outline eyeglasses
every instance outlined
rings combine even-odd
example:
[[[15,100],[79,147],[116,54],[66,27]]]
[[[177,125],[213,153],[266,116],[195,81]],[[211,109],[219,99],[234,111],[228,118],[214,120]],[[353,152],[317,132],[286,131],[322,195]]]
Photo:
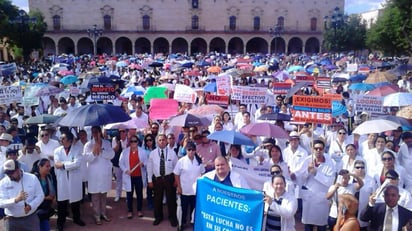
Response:
[[[187,151],[195,151],[195,149],[187,149]]]
[[[281,173],[281,171],[271,171],[271,175],[277,175]]]
[[[391,157],[387,157],[389,158],[382,158],[382,161],[391,161],[394,159]]]
[[[325,149],[322,147],[314,147],[313,149],[317,151],[321,151]]]
[[[363,166],[355,166],[355,169],[365,169],[365,167]]]
[[[41,137],[47,137],[49,135],[47,134],[41,134]]]
[[[138,140],[130,140],[130,143],[138,143]]]
[[[345,135],[347,134],[343,132],[339,132],[340,135]]]

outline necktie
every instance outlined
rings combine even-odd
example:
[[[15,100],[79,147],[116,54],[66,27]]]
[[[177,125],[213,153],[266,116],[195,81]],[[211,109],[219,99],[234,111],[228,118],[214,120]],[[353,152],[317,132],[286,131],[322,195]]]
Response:
[[[281,205],[283,198],[278,198],[280,199],[274,199],[275,202],[279,205]]]
[[[392,215],[393,209],[391,208],[390,207],[387,211],[385,222],[385,229],[383,230],[387,231],[391,231],[392,229]]]
[[[160,163],[160,175],[163,176],[165,175],[165,161],[164,152],[165,151],[161,150]]]

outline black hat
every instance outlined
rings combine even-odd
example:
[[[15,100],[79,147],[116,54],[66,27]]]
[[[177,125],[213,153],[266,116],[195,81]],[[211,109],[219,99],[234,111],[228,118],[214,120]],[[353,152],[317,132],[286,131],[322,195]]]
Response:
[[[272,145],[276,145],[276,140],[275,140],[272,138],[265,138],[262,143],[263,143],[263,145],[271,144]]]
[[[188,149],[192,149],[196,150],[196,144],[193,142],[188,142],[186,145],[186,151]]]
[[[408,131],[409,132],[404,132],[402,135],[402,137],[403,139],[412,138],[412,133]]]
[[[385,175],[385,178],[392,179],[399,179],[399,174],[394,170],[391,169],[387,171]]]

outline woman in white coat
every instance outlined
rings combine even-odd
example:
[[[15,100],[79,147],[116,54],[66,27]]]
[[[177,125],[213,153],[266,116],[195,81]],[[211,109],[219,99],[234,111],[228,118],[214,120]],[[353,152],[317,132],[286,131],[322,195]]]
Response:
[[[122,172],[122,182],[123,188],[126,192],[127,198],[127,206],[128,212],[127,216],[129,220],[133,217],[133,191],[136,190],[137,206],[137,213],[138,217],[143,217],[142,209],[143,199],[143,181],[144,173],[143,168],[146,164],[147,158],[146,151],[138,146],[139,141],[138,136],[134,135],[129,138],[130,145],[125,149],[122,152],[119,159],[119,166]]]
[[[86,144],[84,148],[84,157],[88,164],[88,190],[91,195],[94,212],[94,215],[96,224],[101,225],[101,219],[108,222],[112,220],[107,217],[106,211],[106,207],[107,193],[111,188],[112,180],[112,165],[111,160],[114,156],[114,150],[112,149],[110,141],[103,139],[101,127],[97,126],[92,126],[92,139],[88,142]]]
[[[55,149],[54,154],[55,170],[57,185],[57,201],[58,207],[57,230],[63,230],[63,227],[66,220],[67,212],[67,208],[70,202],[74,222],[82,227],[86,224],[80,219],[80,202],[82,198],[82,174],[81,167],[83,150],[80,149],[78,145],[72,145],[74,137],[72,133],[68,132],[62,133],[60,139],[62,144],[63,145]]]

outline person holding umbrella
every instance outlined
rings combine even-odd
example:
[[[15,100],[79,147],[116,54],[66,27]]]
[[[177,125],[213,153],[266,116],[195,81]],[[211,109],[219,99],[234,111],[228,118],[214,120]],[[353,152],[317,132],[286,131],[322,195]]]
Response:
[[[111,188],[112,178],[112,165],[111,160],[115,154],[113,149],[112,149],[110,141],[103,139],[103,134],[100,126],[92,126],[92,140],[86,143],[84,150],[84,157],[88,164],[88,191],[90,192],[94,211],[95,215],[95,221],[97,225],[101,225],[101,219],[107,222],[111,222],[111,219],[107,217],[106,211],[106,207],[107,193]]]
[[[177,187],[177,194],[180,195],[181,203],[181,210],[182,208],[181,218],[178,217],[179,225],[179,229],[183,230],[186,224],[187,219],[187,215],[192,213],[195,208],[196,201],[196,197],[195,192],[192,185],[196,182],[197,178],[201,176],[205,171],[205,167],[202,163],[201,158],[197,155],[196,150],[196,146],[194,142],[188,142],[185,148],[187,153],[183,158],[179,159],[173,171],[175,175],[175,180]]]

